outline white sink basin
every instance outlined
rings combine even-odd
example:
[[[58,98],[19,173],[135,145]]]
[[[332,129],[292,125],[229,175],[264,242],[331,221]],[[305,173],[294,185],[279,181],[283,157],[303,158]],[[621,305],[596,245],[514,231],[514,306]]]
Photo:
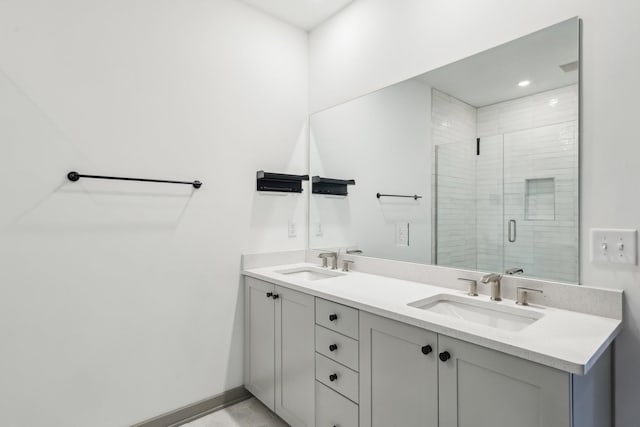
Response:
[[[514,331],[519,331],[532,324],[541,318],[544,314],[521,309],[517,307],[509,307],[492,302],[480,301],[475,301],[468,298],[445,294],[440,294],[435,296],[408,304],[410,306],[414,307],[444,316],[460,319],[469,322],[503,330]]]
[[[318,268],[310,267],[301,267],[292,269],[275,271],[278,273],[299,279],[307,281],[313,281],[337,277],[346,275],[340,272]]]

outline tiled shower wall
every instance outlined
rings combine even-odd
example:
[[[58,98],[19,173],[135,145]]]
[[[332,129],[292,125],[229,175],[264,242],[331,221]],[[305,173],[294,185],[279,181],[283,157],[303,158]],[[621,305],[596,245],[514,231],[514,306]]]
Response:
[[[433,140],[436,148],[437,224],[437,264],[488,271],[499,271],[512,267],[523,267],[526,275],[572,282],[577,281],[578,255],[578,141],[577,137],[578,103],[578,89],[575,85],[476,109],[434,89],[432,105]],[[508,220],[515,220],[515,242],[508,242]],[[481,138],[480,155],[476,157],[476,136]]]
[[[476,108],[434,89],[432,93],[432,139],[436,152],[433,178],[437,192],[435,219],[438,225],[434,228],[437,235],[436,260],[437,264],[466,269],[476,269],[476,220],[475,171]]]

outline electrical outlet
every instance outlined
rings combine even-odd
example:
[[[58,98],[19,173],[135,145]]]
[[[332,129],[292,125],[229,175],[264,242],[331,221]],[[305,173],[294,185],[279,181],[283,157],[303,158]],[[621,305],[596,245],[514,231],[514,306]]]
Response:
[[[591,260],[595,263],[624,264],[637,265],[637,230],[627,229],[591,229]]]
[[[409,247],[409,223],[405,222],[396,223],[396,246],[405,247]]]
[[[297,235],[297,231],[296,222],[294,221],[289,221],[288,224],[288,237],[291,238],[295,238]]]

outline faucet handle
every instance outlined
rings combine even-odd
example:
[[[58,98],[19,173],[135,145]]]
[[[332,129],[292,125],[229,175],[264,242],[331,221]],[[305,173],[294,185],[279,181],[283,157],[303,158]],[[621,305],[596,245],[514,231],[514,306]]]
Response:
[[[334,270],[338,269],[337,268],[337,264],[339,253],[340,252],[323,252],[317,256],[323,260],[322,267],[327,268],[327,262],[328,258],[332,258],[332,264],[331,268]]]
[[[543,290],[534,289],[523,287],[518,287],[516,290],[516,304],[524,306],[530,305],[528,303],[528,293],[530,292],[534,292],[538,293],[543,294]]]
[[[342,271],[344,272],[348,272],[350,268],[350,264],[352,264],[355,262],[351,260],[343,260],[342,263],[343,264]]]
[[[467,295],[472,296],[478,296],[477,287],[477,281],[473,279],[462,278],[458,278],[458,280],[463,281],[465,281],[469,283],[469,289]]]
[[[325,253],[320,253],[317,257],[322,259],[322,266],[323,268],[327,268],[328,266],[327,254]]]

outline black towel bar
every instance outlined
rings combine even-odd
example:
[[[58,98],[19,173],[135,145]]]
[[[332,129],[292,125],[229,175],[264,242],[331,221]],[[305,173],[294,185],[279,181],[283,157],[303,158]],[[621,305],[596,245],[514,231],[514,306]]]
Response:
[[[161,183],[184,184],[191,185],[197,189],[202,186],[202,182],[197,180],[193,181],[160,180],[156,179],[139,178],[121,177],[107,176],[97,175],[81,174],[75,171],[72,171],[67,174],[67,178],[71,181],[75,182],[82,178],[84,178],[114,180],[134,181],[147,182]]]
[[[416,200],[423,197],[422,196],[416,195],[403,195],[385,194],[377,193],[376,196],[378,199],[382,197],[389,197],[408,198],[412,198],[415,200]]]

